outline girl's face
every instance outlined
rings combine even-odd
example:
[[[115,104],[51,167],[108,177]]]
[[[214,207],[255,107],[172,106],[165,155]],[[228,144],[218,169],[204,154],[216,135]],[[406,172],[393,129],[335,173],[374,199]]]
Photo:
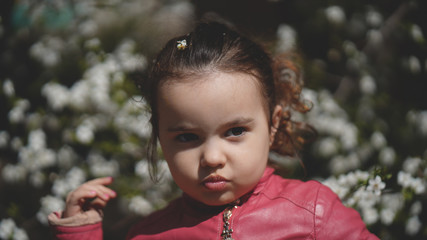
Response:
[[[158,96],[159,138],[163,153],[175,181],[182,190],[193,198],[208,205],[224,205],[237,199],[254,188],[262,176],[267,164],[270,143],[274,131],[270,131],[268,112],[265,102],[257,85],[256,79],[247,74],[215,72],[200,76],[201,79],[174,82],[170,81],[160,87]],[[273,116],[278,114],[280,108],[276,107]]]

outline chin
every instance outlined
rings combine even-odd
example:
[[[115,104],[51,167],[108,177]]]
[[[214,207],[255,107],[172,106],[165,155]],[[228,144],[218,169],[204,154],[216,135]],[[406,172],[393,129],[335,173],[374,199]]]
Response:
[[[229,204],[238,199],[240,197],[232,197],[218,196],[220,197],[212,198],[214,197],[210,198],[206,199],[206,198],[201,201],[203,203],[210,206],[221,206]]]

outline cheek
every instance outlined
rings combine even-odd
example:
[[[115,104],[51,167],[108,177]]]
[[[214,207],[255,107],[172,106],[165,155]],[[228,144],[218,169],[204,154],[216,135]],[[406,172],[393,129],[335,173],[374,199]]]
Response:
[[[269,144],[268,137],[257,137],[252,140],[244,145],[238,147],[237,151],[231,151],[235,153],[233,157],[235,159],[241,159],[238,161],[242,168],[243,167],[253,168],[253,167],[258,165],[261,166],[267,163],[269,151]]]
[[[182,174],[186,174],[194,171],[194,169],[198,167],[198,162],[197,158],[193,152],[191,151],[174,151],[170,149],[168,151],[164,151],[164,155],[165,159],[167,162],[171,172],[175,173],[175,175]]]

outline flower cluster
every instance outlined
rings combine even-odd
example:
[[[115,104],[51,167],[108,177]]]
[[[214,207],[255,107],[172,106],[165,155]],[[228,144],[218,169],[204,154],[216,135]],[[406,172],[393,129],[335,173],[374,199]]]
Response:
[[[13,219],[7,218],[8,219],[4,219],[0,220],[0,239],[4,239],[21,240],[28,240],[29,238],[25,231],[22,229],[16,226],[16,224]]]
[[[103,33],[123,28],[124,24],[135,21],[150,21],[155,22],[165,18],[173,18],[182,23],[192,18],[193,6],[186,1],[178,1],[160,4],[156,1],[143,1],[128,0],[123,2],[109,1],[113,8],[105,8],[94,1],[77,1],[71,2],[60,0],[52,4],[23,1],[16,3],[15,11],[27,12],[19,19],[29,24],[28,28],[39,28],[43,33],[27,49],[27,53],[34,66],[39,67],[35,80],[37,88],[31,91],[38,95],[35,101],[18,90],[22,86],[13,78],[0,79],[1,89],[0,94],[6,101],[1,111],[6,111],[6,125],[0,125],[0,181],[4,183],[0,187],[20,189],[24,191],[36,191],[36,194],[28,194],[18,191],[10,198],[1,198],[1,205],[7,208],[7,215],[20,220],[19,224],[32,217],[43,225],[47,225],[47,215],[55,211],[63,210],[67,194],[89,179],[106,176],[116,177],[112,187],[119,193],[121,206],[118,211],[145,215],[163,206],[180,191],[172,183],[172,178],[164,162],[158,163],[163,180],[156,185],[151,181],[148,171],[140,169],[143,164],[148,170],[147,162],[144,158],[144,143],[148,141],[151,130],[149,123],[150,114],[146,105],[129,76],[146,68],[147,61],[135,39],[140,37],[128,33],[106,47],[105,38],[101,39]],[[28,239],[24,229],[18,228],[12,218],[4,218],[0,224],[0,239]],[[152,34],[172,34],[161,32],[162,27],[152,29]],[[28,212],[35,213],[34,216],[19,216]],[[73,18],[67,18],[70,9],[73,13]],[[74,76],[72,80],[62,80],[70,75]],[[181,31],[182,26],[173,30]],[[5,216],[2,208],[0,215]],[[50,22],[53,18],[57,23]],[[38,209],[32,209],[38,204]],[[71,66],[72,70],[65,69]]]

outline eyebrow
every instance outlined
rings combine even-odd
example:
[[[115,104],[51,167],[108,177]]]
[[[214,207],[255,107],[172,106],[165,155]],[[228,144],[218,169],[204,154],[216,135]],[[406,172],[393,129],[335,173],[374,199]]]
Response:
[[[170,127],[166,130],[169,132],[179,132],[188,131],[196,129],[197,128],[190,127],[192,126],[182,125],[178,125],[176,126]]]
[[[220,126],[225,127],[223,126],[227,127],[239,125],[244,125],[249,124],[255,121],[254,120],[253,118],[239,117],[238,118],[231,121]]]
[[[255,121],[254,120],[253,118],[239,117],[230,121],[220,125],[220,128],[229,127],[239,125],[246,125],[251,123]],[[194,127],[188,124],[181,124],[183,125],[178,125],[170,127],[166,130],[169,132],[179,132],[192,131],[198,129],[197,127]]]

